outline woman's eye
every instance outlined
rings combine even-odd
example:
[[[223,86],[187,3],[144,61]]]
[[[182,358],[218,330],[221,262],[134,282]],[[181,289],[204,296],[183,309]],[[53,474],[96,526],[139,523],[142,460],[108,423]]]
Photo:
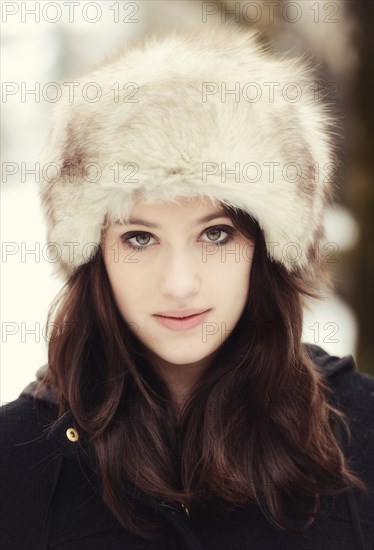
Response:
[[[153,238],[149,233],[143,232],[132,232],[121,236],[121,240],[124,244],[128,245],[133,248],[140,250],[146,248],[149,243],[149,239]]]
[[[223,227],[215,227],[207,229],[204,233],[208,236],[209,241],[205,241],[205,242],[216,243],[220,245],[226,244],[231,239],[233,234],[234,234],[234,229],[227,226]],[[227,234],[226,235],[223,239],[219,240],[219,236],[223,233]]]

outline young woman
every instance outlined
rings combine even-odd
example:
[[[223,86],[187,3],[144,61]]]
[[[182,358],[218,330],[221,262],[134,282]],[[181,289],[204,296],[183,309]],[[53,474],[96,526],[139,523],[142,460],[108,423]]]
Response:
[[[303,298],[317,296],[321,283],[329,284],[324,248],[323,211],[333,195],[332,170],[336,161],[332,139],[334,127],[326,107],[314,101],[311,71],[302,60],[281,58],[262,46],[257,33],[231,28],[155,37],[109,61],[77,82],[75,97],[66,96],[56,108],[48,146],[41,194],[51,251],[58,252],[57,271],[66,281],[50,312],[48,362],[16,400],[2,407],[2,543],[7,550],[182,549],[271,549],[368,550],[373,548],[373,378],[357,371],[352,357],[332,357],[319,346],[301,343]],[[85,86],[98,95],[78,94]]]

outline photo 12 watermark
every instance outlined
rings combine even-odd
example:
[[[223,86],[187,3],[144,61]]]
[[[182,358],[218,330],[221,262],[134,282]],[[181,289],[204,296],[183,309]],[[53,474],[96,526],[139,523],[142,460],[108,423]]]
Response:
[[[202,2],[201,10],[201,19],[203,23],[207,23],[211,18],[219,18],[221,23],[225,23],[230,20],[234,20],[237,23],[251,23],[274,24],[278,19],[283,23],[295,24],[305,19],[316,24],[338,24],[340,20],[339,15],[340,7],[338,1],[324,2],[316,1],[312,2],[306,1],[291,1],[287,2],[273,1],[258,1],[239,1],[231,2],[227,1],[215,2]]]
[[[336,321],[320,322],[315,321],[311,326],[305,327],[304,332],[308,341],[318,345],[327,344],[335,344],[339,343],[340,326]],[[233,332],[233,329],[228,329],[226,321],[219,322],[213,321],[203,321],[201,325],[201,343],[207,343],[218,335],[222,344]],[[251,326],[250,322],[248,327],[251,331],[258,330],[266,334],[271,334],[280,330],[279,326],[269,322],[264,322],[259,326]],[[292,325],[284,334],[285,338],[292,340],[293,327],[296,329],[294,333],[298,333],[298,325]],[[239,331],[237,335],[239,344],[241,337],[247,338],[247,334],[242,335]],[[246,339],[243,343],[247,343]]]
[[[283,83],[276,81],[258,82],[254,81],[242,82],[218,82],[210,81],[202,82],[201,94],[202,102],[207,103],[213,97],[218,98],[223,104],[229,101],[237,103],[243,102],[250,103],[266,102],[272,104],[281,101],[290,104],[299,102],[308,94],[313,93],[313,99],[315,103],[336,101],[339,90],[339,85],[335,82],[326,82],[319,80],[308,82],[306,89],[300,82],[292,81]]]
[[[97,82],[91,81],[87,82],[75,81],[69,81],[57,82],[51,81],[43,83],[38,81],[34,82],[29,82],[3,81],[1,87],[1,99],[2,103],[20,102],[21,103],[37,103],[46,102],[52,104],[59,103],[62,99],[71,104],[82,102],[86,102],[91,104],[103,101],[108,102],[108,97],[112,99],[113,103],[139,103],[139,85],[135,82],[128,82],[120,83],[116,81],[108,84],[104,88]]]
[[[276,161],[268,160],[260,163],[255,161],[251,161],[243,163],[238,161],[228,163],[224,161],[220,163],[204,161],[202,164],[201,180],[204,184],[213,179],[217,180],[217,175],[220,183],[232,182],[239,183],[243,182],[248,183],[256,183],[262,181],[267,184],[275,184],[285,183],[294,184],[306,182],[310,185],[316,184],[320,182],[325,183],[331,183],[335,181],[336,168],[333,162],[327,162],[322,168],[317,161],[311,164],[292,161],[283,163]]]
[[[4,161],[1,165],[1,181],[5,184],[14,181],[25,183],[39,183],[42,181],[46,181],[50,183],[55,183],[61,180],[66,183],[74,183],[77,181],[84,183],[97,183],[102,182],[109,185],[113,184],[130,183],[128,184],[138,183],[139,179],[135,177],[139,172],[140,169],[139,164],[130,161],[122,163],[115,162],[109,166],[103,166],[97,162],[85,162],[81,163],[69,162],[60,163],[54,162],[42,163],[38,161],[33,163],[9,161]]]
[[[22,344],[43,342],[48,343],[55,340],[58,340],[63,332],[70,332],[81,329],[79,323],[75,322],[66,322],[62,323],[50,322],[44,324],[39,321],[19,321],[9,320],[1,322],[1,342],[4,344],[10,343],[15,341]],[[139,325],[135,322],[126,322],[131,334],[135,334],[139,332]]]
[[[133,24],[140,22],[140,10],[141,2],[113,2],[105,0],[100,2],[71,0],[67,1],[34,1],[7,1],[1,2],[1,20],[3,24],[12,23],[42,23],[55,24],[59,22],[68,23],[72,24],[79,20],[91,24],[96,24],[109,17],[112,22],[117,23]]]

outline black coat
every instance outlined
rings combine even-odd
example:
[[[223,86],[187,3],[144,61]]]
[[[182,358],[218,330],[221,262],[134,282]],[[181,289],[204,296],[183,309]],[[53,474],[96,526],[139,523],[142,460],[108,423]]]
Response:
[[[258,509],[237,509],[228,521],[192,521],[183,509],[143,496],[144,508],[150,519],[165,519],[161,539],[152,542],[135,536],[125,530],[104,506],[99,494],[97,476],[82,454],[80,443],[69,440],[66,434],[69,427],[80,429],[69,411],[55,423],[56,411],[47,394],[35,398],[36,381],[29,384],[17,399],[1,407],[1,506],[0,547],[5,550],[238,550],[374,550],[374,454],[373,450],[374,430],[374,377],[358,372],[351,356],[340,358],[331,356],[317,346],[306,345],[316,367],[323,372],[335,390],[334,399],[339,408],[348,413],[352,435],[351,445],[344,444],[343,450],[353,469],[367,484],[369,491],[368,497],[354,490],[334,498],[322,498],[324,514],[303,535],[292,535],[272,526]]]

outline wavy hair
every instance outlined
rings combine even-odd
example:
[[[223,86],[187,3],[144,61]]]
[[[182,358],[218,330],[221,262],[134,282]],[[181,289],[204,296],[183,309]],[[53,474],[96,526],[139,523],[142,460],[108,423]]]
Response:
[[[166,383],[146,359],[143,346],[121,316],[114,299],[100,248],[95,257],[72,275],[54,301],[48,314],[48,325],[52,326],[48,347],[49,368],[44,383],[53,386],[59,405],[59,416],[69,409],[84,432],[94,457],[104,503],[123,526],[133,533],[148,539],[156,537],[161,523],[147,521],[141,517],[141,510],[125,489],[130,485],[138,491],[155,497],[174,506],[186,505],[193,517],[228,517],[235,507],[258,506],[275,527],[297,533],[306,530],[321,513],[321,496],[337,495],[356,487],[366,492],[366,485],[349,467],[340,445],[336,430],[338,423],[351,438],[346,414],[334,407],[331,397],[333,393],[323,375],[317,371],[301,342],[303,301],[305,297],[319,298],[316,283],[311,280],[307,281],[296,271],[291,274],[280,264],[269,259],[263,234],[257,222],[242,211],[224,207],[236,228],[255,243],[248,300],[236,327],[222,344],[216,357],[196,383],[178,418]],[[290,522],[287,513],[293,511],[307,520],[301,529]],[[320,276],[327,272],[320,263]]]

